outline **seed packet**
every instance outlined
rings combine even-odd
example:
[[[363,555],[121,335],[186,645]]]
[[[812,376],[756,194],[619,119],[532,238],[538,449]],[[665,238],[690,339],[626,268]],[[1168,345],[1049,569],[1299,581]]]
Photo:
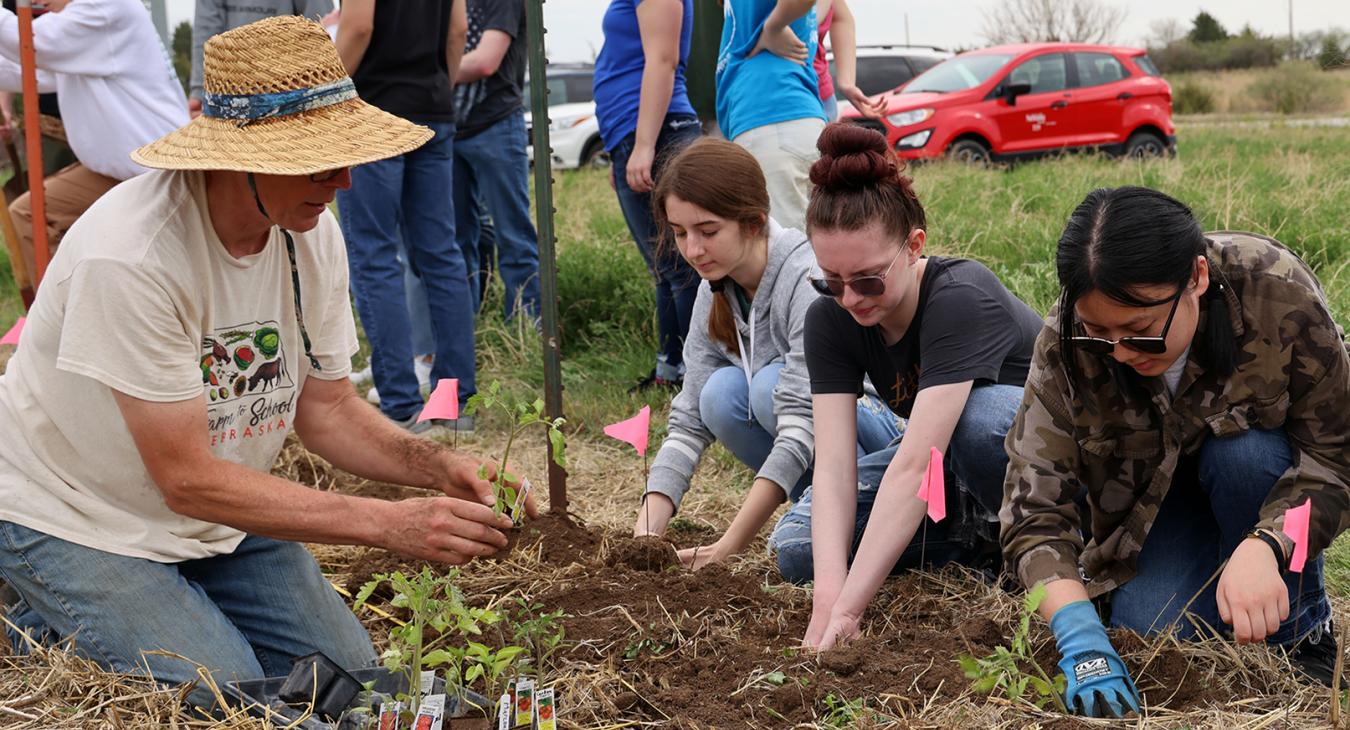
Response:
[[[400,715],[403,706],[401,702],[391,700],[382,705],[378,722],[378,730],[401,730],[400,725]]]
[[[557,725],[555,699],[555,690],[551,687],[538,689],[536,698],[537,716],[537,723],[536,730],[556,730]]]
[[[534,692],[535,684],[533,680],[523,677],[517,680],[515,704],[515,718],[514,725],[528,727],[532,726],[534,711]]]
[[[513,701],[510,693],[504,693],[500,699],[498,705],[498,719],[497,726],[498,730],[512,730],[513,708]]]
[[[442,694],[425,696],[422,700],[414,724],[414,730],[442,730],[446,696]]]

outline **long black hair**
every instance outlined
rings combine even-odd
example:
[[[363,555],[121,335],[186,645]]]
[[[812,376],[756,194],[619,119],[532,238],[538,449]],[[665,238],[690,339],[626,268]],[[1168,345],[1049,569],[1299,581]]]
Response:
[[[1205,255],[1206,241],[1200,224],[1186,204],[1158,191],[1140,187],[1096,188],[1079,204],[1070,217],[1057,245],[1056,264],[1061,290],[1059,301],[1059,331],[1061,347],[1071,379],[1077,374],[1076,353],[1071,337],[1075,335],[1074,306],[1078,299],[1094,290],[1127,306],[1148,307],[1171,301],[1171,296],[1156,300],[1139,298],[1137,286],[1174,284],[1178,291],[1188,285],[1195,270],[1195,257]],[[1237,347],[1221,274],[1211,266],[1211,284],[1207,294],[1208,318],[1197,356],[1206,369],[1227,377],[1236,369]]]

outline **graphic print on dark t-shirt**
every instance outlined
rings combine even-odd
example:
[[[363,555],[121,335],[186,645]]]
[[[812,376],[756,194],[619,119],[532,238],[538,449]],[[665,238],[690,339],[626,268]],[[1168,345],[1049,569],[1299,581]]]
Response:
[[[208,407],[208,420],[212,446],[269,432],[276,428],[284,428],[293,406],[296,385],[288,368],[277,321],[246,323],[219,329],[203,338],[200,364],[204,389]]]
[[[498,30],[510,36],[512,40],[495,73],[485,78],[455,87],[455,105],[459,139],[471,137],[521,109],[525,66],[525,20],[522,0],[470,0],[467,7],[469,25],[465,49],[466,53],[476,50],[487,30]]]

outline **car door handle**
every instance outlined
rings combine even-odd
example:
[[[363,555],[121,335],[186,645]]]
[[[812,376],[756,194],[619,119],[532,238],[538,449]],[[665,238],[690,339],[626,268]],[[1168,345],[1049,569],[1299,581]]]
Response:
[[[1052,103],[1050,106],[1053,109],[1059,109],[1068,107],[1068,102],[1063,100],[1059,100]]]
[[[1130,92],[1122,92],[1115,97],[1119,100],[1129,100],[1134,95]]]

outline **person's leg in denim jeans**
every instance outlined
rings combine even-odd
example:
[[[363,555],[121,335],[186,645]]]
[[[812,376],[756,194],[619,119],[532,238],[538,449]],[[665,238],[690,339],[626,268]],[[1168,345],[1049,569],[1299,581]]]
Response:
[[[700,278],[673,246],[660,246],[660,235],[653,217],[649,193],[638,193],[629,188],[624,172],[632,151],[633,137],[629,136],[611,151],[612,171],[617,196],[628,227],[656,283],[656,311],[660,343],[656,362],[656,376],[667,381],[680,380],[683,372],[682,349],[689,327]],[[700,127],[695,117],[672,116],[666,120],[657,142],[656,158],[659,163],[694,141],[700,134]]]
[[[987,385],[972,389],[952,437],[943,466],[947,483],[956,487],[946,491],[949,519],[934,524],[925,517],[926,531],[923,526],[896,563],[894,572],[917,568],[922,557],[925,565],[936,566],[973,557],[971,551],[952,536],[954,517],[960,516],[958,491],[965,490],[987,511],[997,515],[1007,457],[1002,445],[1022,398],[1022,389],[1013,386]],[[811,580],[813,567],[810,538],[811,488],[781,519],[770,538],[777,554],[780,571],[786,580],[799,583]],[[880,482],[902,439],[901,434],[887,447],[860,458],[858,468],[858,502],[853,552],[857,549],[869,518]]]
[[[474,312],[479,312],[485,291],[482,286],[480,251],[478,240],[481,231],[480,226],[486,212],[479,208],[477,173],[472,163],[465,155],[465,143],[457,139],[454,151],[453,177],[454,181],[453,192],[456,239],[464,259]]]
[[[454,123],[428,123],[436,136],[424,146],[405,155],[406,167],[402,203],[404,226],[413,264],[420,274],[426,290],[436,348],[431,381],[456,377],[461,406],[476,392],[476,373],[474,327],[474,310],[464,258],[455,239],[452,189]],[[422,405],[419,393],[417,398],[411,413],[419,411]]]
[[[0,521],[0,573],[23,599],[9,610],[8,618],[31,635],[57,641],[73,636],[76,651],[112,671],[141,674],[147,669],[158,680],[169,685],[197,681],[196,666],[171,657],[143,654],[155,650],[167,650],[207,667],[223,690],[227,681],[285,674],[293,657],[320,650],[348,669],[373,666],[377,658],[367,632],[329,585],[311,555],[299,544],[248,536],[233,554],[172,564],[117,555],[80,546],[13,523]],[[187,696],[190,703],[211,708],[214,696],[201,686]],[[10,630],[10,640],[21,653],[28,644]]]
[[[468,139],[456,141],[456,158],[471,166],[477,189],[492,221],[496,239],[498,272],[506,289],[505,314],[508,320],[514,315],[517,299],[530,319],[538,318],[540,297],[538,239],[530,214],[529,191],[529,167],[525,126],[522,112],[506,118]]]
[[[1111,623],[1146,634],[1172,630],[1182,639],[1228,630],[1219,617],[1215,595],[1217,583],[1209,580],[1258,521],[1259,512],[1274,485],[1293,461],[1285,431],[1254,429],[1230,438],[1209,437],[1187,469],[1179,468],[1139,555],[1136,576],[1111,594]],[[1302,594],[1299,598],[1300,574],[1286,574],[1291,613],[1267,643],[1285,645],[1321,627],[1331,613],[1324,586],[1322,556],[1308,563],[1302,576]],[[1180,614],[1189,602],[1186,617]]]
[[[412,351],[415,358],[434,354],[435,350],[434,336],[431,329],[429,309],[425,288],[419,275],[412,266],[408,252],[405,248],[400,254],[404,270],[403,278],[411,327]]]
[[[408,154],[351,168],[352,188],[337,191],[340,224],[347,244],[351,286],[367,340],[371,348],[371,367],[375,385],[381,396],[380,408],[385,415],[394,420],[404,420],[420,411],[422,402],[412,361],[411,329],[400,254],[408,228],[401,227],[405,170]],[[411,263],[420,269],[418,260]]]

